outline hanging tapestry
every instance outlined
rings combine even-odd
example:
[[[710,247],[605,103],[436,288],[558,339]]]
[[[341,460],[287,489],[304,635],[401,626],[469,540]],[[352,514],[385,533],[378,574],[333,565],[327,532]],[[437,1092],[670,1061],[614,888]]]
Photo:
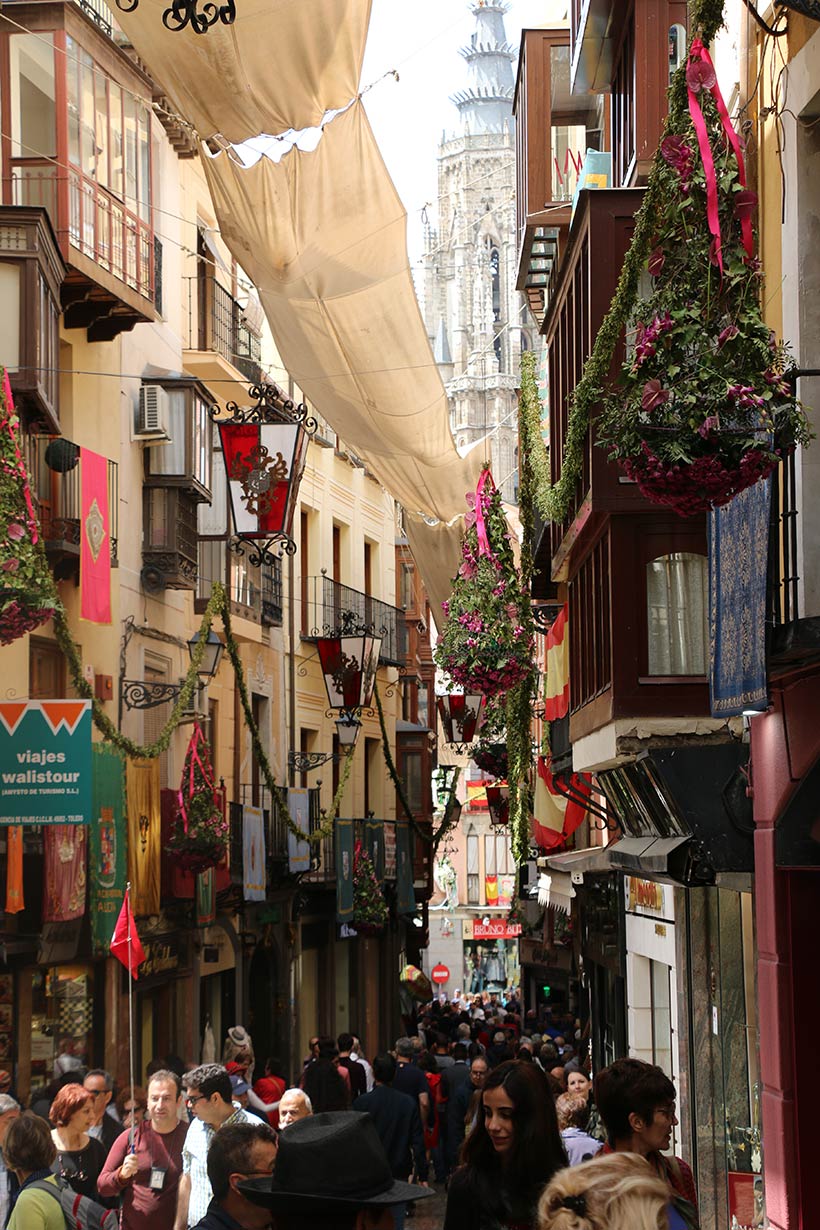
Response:
[[[14,825],[7,828],[6,887],[5,913],[10,914],[20,913],[25,907],[23,881],[23,831],[22,826]]]
[[[89,877],[90,915],[92,950],[96,953],[107,952],[125,891],[126,879],[126,850],[124,792],[124,758],[119,749],[99,742],[92,747],[92,816],[89,828]]]
[[[84,825],[49,825],[44,832],[45,893],[43,916],[44,922],[62,922],[80,918],[85,912],[86,890],[86,876],[87,830]]]
[[[196,875],[196,888],[195,892],[196,908],[196,920],[197,926],[207,926],[213,923],[216,917],[215,868],[212,867]]]
[[[264,820],[262,811],[258,806],[244,805],[243,810],[242,832],[243,836],[243,896],[246,901],[264,901],[266,896],[265,841]]]
[[[129,757],[126,762],[126,783],[128,843],[128,878],[131,883],[131,903],[134,916],[159,914],[160,905],[161,802],[160,797],[160,760],[135,760]]]
[[[337,896],[337,921],[341,923],[350,921],[353,915],[354,895],[353,873],[354,855],[354,833],[352,820],[337,819],[334,832]]]
[[[770,479],[765,479],[741,492],[730,503],[710,511],[709,522],[710,647],[710,703],[713,717],[725,717],[739,714],[745,709],[767,706],[765,637],[767,570],[769,535]]]
[[[370,858],[376,877],[381,884],[385,880],[385,826],[382,820],[365,820],[363,827],[363,845]]]
[[[107,459],[83,447],[80,462],[81,494],[80,519],[80,614],[82,619],[98,624],[111,624],[111,554]]]

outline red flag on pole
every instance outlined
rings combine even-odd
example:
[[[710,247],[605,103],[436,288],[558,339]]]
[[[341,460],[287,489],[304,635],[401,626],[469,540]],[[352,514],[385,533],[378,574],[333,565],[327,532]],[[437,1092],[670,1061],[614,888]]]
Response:
[[[145,959],[145,953],[137,932],[135,921],[131,910],[129,890],[126,889],[124,900],[114,931],[110,945],[111,954],[123,964],[136,980],[138,967]]]

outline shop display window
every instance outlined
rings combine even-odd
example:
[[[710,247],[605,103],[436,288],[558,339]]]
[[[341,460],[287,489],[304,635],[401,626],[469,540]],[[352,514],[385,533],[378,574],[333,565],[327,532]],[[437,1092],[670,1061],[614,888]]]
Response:
[[[90,966],[80,965],[55,966],[31,970],[32,1035],[31,1040],[31,1086],[48,1084],[55,1076],[76,1068],[93,1066],[95,1062],[93,1021],[94,1015],[94,971]]]

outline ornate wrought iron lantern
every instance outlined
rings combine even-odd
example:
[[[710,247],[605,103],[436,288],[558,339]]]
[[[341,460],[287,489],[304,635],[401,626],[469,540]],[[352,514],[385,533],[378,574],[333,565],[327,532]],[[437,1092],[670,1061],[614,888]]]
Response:
[[[371,704],[376,678],[382,639],[357,623],[357,618],[354,612],[341,612],[339,625],[334,634],[317,638],[317,647],[330,707],[340,711],[339,716],[342,722],[351,725],[357,721],[359,714]]]
[[[210,413],[219,430],[235,533],[230,545],[239,554],[244,556],[246,546],[250,547],[249,562],[255,566],[274,563],[273,546],[292,556],[296,549],[291,533],[298,491],[305,462],[309,437],[316,431],[317,421],[309,415],[305,403],[297,405],[275,384],[250,386],[249,393],[256,403],[246,408],[229,401],[227,406],[229,417],[221,417],[219,406],[212,407]]]
[[[200,0],[170,0],[169,7],[164,10],[162,17],[163,25],[172,32],[178,32],[190,25],[195,33],[204,34],[218,21],[225,25],[230,25],[235,21],[236,13],[234,0],[228,0],[224,3],[215,3],[211,0],[202,0],[200,12]],[[116,0],[117,8],[124,13],[134,12],[138,8],[139,0]]]
[[[477,694],[448,694],[437,697],[437,706],[445,741],[449,745],[458,750],[467,751],[478,735],[484,717],[485,695]]]
[[[121,678],[121,701],[127,709],[149,709],[176,699],[182,689],[182,684],[161,681],[151,682]],[[200,682],[199,686],[200,690],[216,675],[224,649],[223,644],[216,632],[211,628],[206,642],[206,646],[199,669]],[[199,641],[200,633],[196,632],[188,642],[189,655],[192,661]],[[124,668],[124,654],[133,629],[133,619],[126,629],[121,660]]]
[[[487,785],[486,791],[489,815],[492,825],[496,827],[502,827],[507,825],[509,821],[509,785]]]

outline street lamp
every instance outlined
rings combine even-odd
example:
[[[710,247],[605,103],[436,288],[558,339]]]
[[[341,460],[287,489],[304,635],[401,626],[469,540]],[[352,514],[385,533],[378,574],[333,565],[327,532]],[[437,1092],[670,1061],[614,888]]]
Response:
[[[271,547],[278,546],[281,551],[293,556],[296,549],[291,533],[298,492],[306,457],[308,439],[317,429],[317,421],[309,415],[305,403],[297,405],[274,383],[250,386],[249,393],[256,403],[240,408],[234,401],[227,404],[229,418],[222,418],[219,405],[212,407],[209,413],[218,426],[235,533],[230,546],[240,555],[245,555],[245,544],[251,548],[249,562],[254,566],[274,563]]]
[[[356,723],[362,710],[370,707],[375,684],[382,639],[358,624],[355,612],[342,612],[335,635],[317,638],[317,647],[330,707],[340,711],[340,720],[349,726]]]
[[[495,827],[507,826],[509,819],[509,785],[487,785],[486,792],[488,807],[491,823]]]
[[[182,690],[183,683],[149,682],[121,678],[121,700],[128,709],[149,709],[175,699]],[[216,632],[211,629],[206,640],[206,646],[198,672],[200,677],[199,689],[206,686],[207,681],[216,675],[224,649],[222,642]],[[191,662],[199,643],[200,633],[196,632],[187,643]],[[124,665],[124,652],[133,629],[133,621],[126,633],[122,658]]]
[[[456,750],[466,753],[475,739],[481,726],[484,714],[485,698],[483,694],[448,694],[437,697],[437,707],[442,726],[445,742]]]
[[[356,719],[350,720],[343,718],[338,718],[335,723],[337,731],[337,737],[339,746],[341,750],[346,751],[355,747],[361,730],[362,723]]]

